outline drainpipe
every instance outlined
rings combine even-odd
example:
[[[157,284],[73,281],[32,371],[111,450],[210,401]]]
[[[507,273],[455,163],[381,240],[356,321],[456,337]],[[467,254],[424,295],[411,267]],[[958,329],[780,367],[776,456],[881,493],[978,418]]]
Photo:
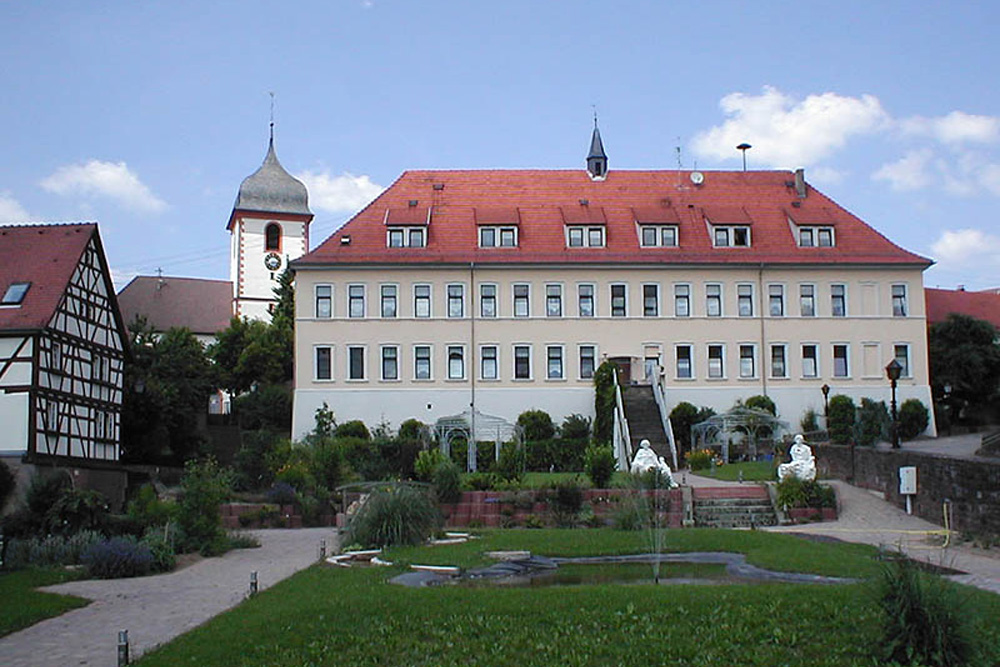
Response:
[[[765,310],[765,306],[769,307],[769,293],[767,302],[763,297],[766,295],[763,289],[763,272],[766,264],[760,262],[758,272],[758,294],[760,294],[760,307],[759,312],[760,334],[761,363],[760,368],[762,395],[767,396],[767,365],[764,360],[769,359],[765,344],[765,321],[764,316]]]
[[[476,414],[475,391],[476,387],[475,368],[477,357],[475,343],[475,323],[476,319],[475,312],[475,267],[474,262],[470,262],[470,299],[468,300],[470,309],[470,350],[469,359],[471,363],[467,365],[470,381],[471,436],[467,449],[467,469],[471,472],[475,472],[477,468]]]

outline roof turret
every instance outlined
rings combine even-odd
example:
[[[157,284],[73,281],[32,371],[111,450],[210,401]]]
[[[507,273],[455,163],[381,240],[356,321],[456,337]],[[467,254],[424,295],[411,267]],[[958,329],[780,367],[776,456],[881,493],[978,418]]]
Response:
[[[606,177],[608,159],[604,149],[600,133],[597,124],[597,119],[595,115],[590,151],[587,157],[587,169],[592,179],[602,179]]]
[[[260,168],[242,181],[233,209],[274,213],[283,213],[312,215],[308,205],[308,194],[305,184],[290,175],[281,165],[276,155],[272,135],[267,154]]]

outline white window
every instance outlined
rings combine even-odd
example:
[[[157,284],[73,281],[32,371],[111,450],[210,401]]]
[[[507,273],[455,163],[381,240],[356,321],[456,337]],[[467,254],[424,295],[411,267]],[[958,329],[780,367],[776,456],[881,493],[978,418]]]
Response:
[[[423,247],[426,245],[425,240],[425,229],[421,227],[394,227],[387,230],[387,246],[391,248],[412,247]]]
[[[679,284],[674,286],[674,313],[675,317],[689,317],[691,313],[690,304],[690,286],[685,284]]]
[[[480,247],[488,248],[499,247],[517,247],[517,228],[513,226],[485,226],[480,228]]]
[[[613,284],[610,286],[611,298],[611,317],[626,317],[627,313],[627,286],[623,284]]]
[[[596,361],[596,347],[592,345],[582,345],[579,347],[580,367],[580,379],[590,379],[594,376]]]
[[[449,284],[447,287],[447,310],[449,318],[460,318],[464,317],[464,285],[460,284]]]
[[[361,380],[365,379],[365,348],[362,346],[348,346],[348,379],[353,380]]]
[[[706,287],[706,314],[710,317],[721,317],[723,311],[722,298],[722,286],[718,284],[708,284]]]
[[[787,354],[785,345],[777,344],[771,346],[771,355],[770,374],[772,378],[783,378],[787,377],[787,365],[786,360]]]
[[[708,345],[708,377],[715,379],[724,378],[724,346],[720,344]]]
[[[427,318],[431,317],[431,286],[426,284],[418,284],[414,286],[414,317],[419,318]]]
[[[753,299],[753,284],[741,284],[737,286],[738,304],[738,313],[740,317],[752,317],[754,314]]]
[[[525,318],[529,317],[530,309],[529,297],[530,291],[530,286],[526,284],[515,284],[513,287],[513,305],[514,317],[519,318]]]
[[[50,362],[51,370],[62,372],[64,363],[62,344],[54,341],[51,343]]]
[[[464,347],[460,345],[449,345],[447,348],[448,362],[448,378],[452,380],[460,380],[465,378]]]
[[[675,345],[676,371],[676,377],[679,379],[689,379],[693,377],[692,345]]]
[[[846,317],[847,313],[846,292],[846,286],[842,284],[831,285],[831,315],[834,317]]]
[[[715,247],[750,247],[750,228],[747,226],[719,226],[717,225],[713,227],[714,232],[713,237]]]
[[[58,430],[58,419],[59,407],[57,401],[50,399],[47,404],[46,411],[47,423],[47,427],[50,432],[54,432]]]
[[[547,361],[547,366],[546,377],[551,380],[564,378],[563,355],[563,346],[554,345],[552,346],[547,346],[547,351],[546,355]]]
[[[740,378],[752,378],[756,377],[756,353],[755,346],[751,344],[741,344],[739,347],[740,361]]]
[[[673,225],[640,225],[640,242],[643,247],[677,247],[677,227]]]
[[[818,357],[818,346],[814,344],[804,344],[802,347],[802,376],[805,378],[813,378],[818,377],[819,362]]]
[[[361,318],[365,317],[365,285],[350,285],[348,288],[348,310],[350,318]]]
[[[383,346],[381,349],[381,362],[382,380],[393,381],[399,379],[398,350],[398,346]]]
[[[892,304],[893,316],[898,317],[906,317],[908,313],[907,304],[907,292],[905,284],[895,284],[891,286],[892,294]]]
[[[833,227],[813,227],[799,227],[799,247],[832,247],[834,243]]]
[[[381,317],[386,318],[393,318],[397,317],[397,285],[383,285],[380,287],[381,313]]]
[[[482,284],[480,287],[480,316],[484,318],[493,318],[497,317],[497,286],[494,284]]]
[[[432,378],[431,369],[431,347],[428,345],[416,345],[414,348],[414,379],[419,380],[429,380]]]
[[[604,247],[605,243],[605,230],[603,226],[573,226],[567,228],[567,247]]]
[[[524,345],[514,345],[514,379],[531,379],[531,351],[530,346]]]
[[[785,309],[784,302],[784,289],[783,285],[777,285],[773,284],[768,286],[769,298],[769,313],[771,317],[783,317]]]
[[[91,379],[94,381],[103,381],[105,361],[104,357],[96,353],[94,353],[91,360]]]
[[[591,284],[580,284],[578,287],[578,308],[580,317],[594,317],[595,311],[595,287]]]
[[[316,380],[332,380],[332,348],[329,346],[315,346],[315,363],[314,376]]]
[[[659,317],[659,285],[655,284],[643,284],[643,311],[644,317]]]
[[[800,315],[803,317],[816,317],[815,286],[810,284],[802,284],[800,287]]]
[[[562,286],[558,284],[548,284],[546,287],[546,315],[549,317],[562,317]]]
[[[498,373],[498,346],[489,345],[480,347],[480,362],[481,367],[480,376],[482,380],[497,380],[499,376]]]
[[[849,359],[849,346],[845,344],[833,344],[833,376],[837,378],[845,378],[850,376]]]
[[[910,357],[908,344],[894,344],[894,358],[901,367],[900,377],[911,378],[911,372],[909,358]]]
[[[315,285],[315,318],[328,318],[332,317],[332,285]]]

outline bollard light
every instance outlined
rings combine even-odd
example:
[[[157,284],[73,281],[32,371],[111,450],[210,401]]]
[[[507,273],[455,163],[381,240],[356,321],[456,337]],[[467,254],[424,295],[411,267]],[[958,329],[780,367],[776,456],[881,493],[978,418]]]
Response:
[[[319,560],[324,560],[326,557],[326,540],[321,538],[319,545]]]
[[[256,595],[258,591],[258,571],[252,571],[250,575],[250,596]]]
[[[130,660],[129,655],[129,648],[128,631],[124,629],[119,631],[118,636],[118,663],[117,661],[118,667],[123,667],[129,664]]]

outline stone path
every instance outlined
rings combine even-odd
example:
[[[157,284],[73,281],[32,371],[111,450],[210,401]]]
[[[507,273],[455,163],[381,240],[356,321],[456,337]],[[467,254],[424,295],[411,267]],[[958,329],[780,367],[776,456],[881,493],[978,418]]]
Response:
[[[337,544],[336,530],[329,528],[253,531],[262,544],[260,548],[231,551],[222,557],[205,559],[179,571],[161,575],[128,579],[79,581],[48,587],[42,590],[80,596],[94,601],[88,606],[45,621],[0,639],[0,663],[6,667],[66,667],[77,665],[107,667],[117,665],[117,638],[119,630],[128,629],[133,658],[199,625],[242,601],[249,590],[250,572],[257,571],[261,591],[316,562],[321,539],[326,539],[328,554]]]

